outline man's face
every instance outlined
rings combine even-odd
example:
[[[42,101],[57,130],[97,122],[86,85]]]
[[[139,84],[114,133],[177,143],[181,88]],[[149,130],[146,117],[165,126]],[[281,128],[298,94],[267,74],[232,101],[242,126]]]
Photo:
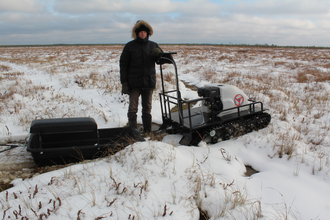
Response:
[[[145,39],[147,36],[147,32],[145,31],[140,31],[138,34],[140,38]]]

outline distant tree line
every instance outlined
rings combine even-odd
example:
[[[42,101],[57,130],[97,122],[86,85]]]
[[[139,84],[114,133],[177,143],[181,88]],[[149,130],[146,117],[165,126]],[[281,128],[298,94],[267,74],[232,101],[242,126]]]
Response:
[[[173,43],[169,44],[164,43],[160,43],[160,45],[198,45],[219,46],[223,46],[244,47],[253,47],[274,48],[296,48],[317,49],[330,49],[330,47],[320,46],[295,46],[293,45],[281,46],[273,44],[270,45],[266,43],[264,44],[243,44],[245,43],[239,44],[233,44],[231,43],[227,44],[223,44],[199,43],[183,43],[177,44]],[[0,45],[0,47],[36,47],[63,46],[102,46],[121,45],[125,45],[121,43],[117,43],[119,44],[54,44],[34,45]]]

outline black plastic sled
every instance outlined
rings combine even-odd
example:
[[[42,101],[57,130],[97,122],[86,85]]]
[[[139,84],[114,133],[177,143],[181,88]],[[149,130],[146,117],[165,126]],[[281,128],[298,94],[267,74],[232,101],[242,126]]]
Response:
[[[98,129],[95,121],[93,118],[85,117],[80,118],[65,118],[43,119],[39,119],[32,121],[30,129],[31,134],[27,146],[27,151],[31,153],[36,164],[41,165],[47,165],[64,164],[102,157],[110,154],[114,154],[132,143],[139,141],[146,141],[135,128],[126,127]]]

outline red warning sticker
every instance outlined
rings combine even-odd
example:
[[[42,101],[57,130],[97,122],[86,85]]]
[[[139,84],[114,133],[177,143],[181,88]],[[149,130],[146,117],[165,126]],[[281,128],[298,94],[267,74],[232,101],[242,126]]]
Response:
[[[244,99],[243,95],[239,94],[237,94],[234,99],[234,102],[236,106],[240,106],[243,105],[244,101]]]

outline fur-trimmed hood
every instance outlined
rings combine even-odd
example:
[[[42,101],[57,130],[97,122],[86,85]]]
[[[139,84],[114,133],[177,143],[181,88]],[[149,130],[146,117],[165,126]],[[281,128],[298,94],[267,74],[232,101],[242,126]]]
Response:
[[[138,20],[132,29],[132,37],[133,39],[137,39],[137,30],[141,28],[145,28],[149,31],[147,31],[149,37],[150,36],[153,34],[153,29],[150,24],[143,20],[139,20],[139,22]]]

